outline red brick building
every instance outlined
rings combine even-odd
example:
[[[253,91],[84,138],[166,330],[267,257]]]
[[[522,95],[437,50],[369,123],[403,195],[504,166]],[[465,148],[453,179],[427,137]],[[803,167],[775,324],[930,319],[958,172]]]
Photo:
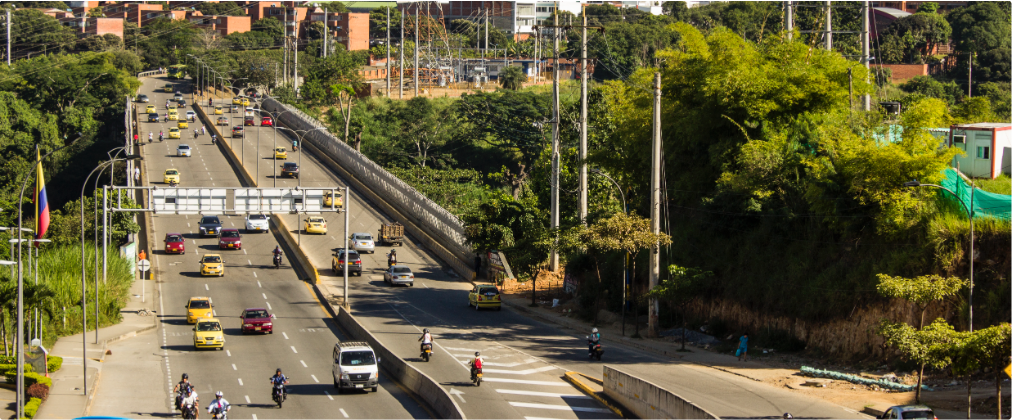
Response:
[[[201,15],[200,12],[194,12],[185,18],[196,26],[197,28],[214,31],[223,36],[239,32],[247,32],[251,30],[251,16],[245,16],[210,15],[206,16]]]

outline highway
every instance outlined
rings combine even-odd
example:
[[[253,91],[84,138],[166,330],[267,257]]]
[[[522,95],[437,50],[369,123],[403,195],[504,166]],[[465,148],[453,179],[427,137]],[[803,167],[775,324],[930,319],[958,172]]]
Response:
[[[231,418],[426,418],[428,414],[413,398],[381,374],[380,389],[375,393],[346,393],[339,396],[334,392],[331,374],[333,344],[343,338],[309,286],[298,278],[287,262],[281,270],[272,268],[270,251],[278,243],[271,233],[242,234],[242,250],[218,251],[215,238],[197,238],[199,215],[158,214],[153,218],[152,255],[159,292],[156,308],[160,321],[156,349],[164,361],[161,378],[149,378],[151,387],[161,385],[165,390],[165,406],[156,408],[172,411],[172,388],[182,373],[188,373],[205,406],[212,400],[214,391],[222,390],[233,405]],[[210,143],[210,135],[192,139],[193,122],[180,139],[157,140],[159,129],[167,132],[170,125],[165,123],[148,123],[142,112],[139,131],[143,140],[149,130],[154,133],[155,142],[141,146],[148,185],[169,188],[162,181],[163,170],[173,167],[181,172],[180,187],[240,187],[238,178],[218,148]],[[226,343],[224,351],[194,350],[192,326],[186,323],[184,306],[190,296],[209,296],[213,301],[215,314],[223,324]],[[240,311],[249,307],[266,307],[276,316],[273,335],[241,335],[238,328]],[[280,410],[271,399],[268,378],[280,367],[291,379],[289,399]],[[225,277],[200,277],[198,270],[199,257],[207,253],[222,253],[226,268]],[[140,91],[149,95],[152,104],[163,114],[165,101],[173,95],[159,90],[169,80],[162,78],[146,78]],[[166,255],[158,248],[165,233],[182,233],[186,239],[186,255]],[[220,215],[224,228],[244,228],[244,215]],[[192,157],[176,157],[176,147],[183,142],[193,148]],[[151,412],[155,407],[135,408],[124,402],[124,413]],[[189,83],[176,81],[179,90],[189,99]]]
[[[363,254],[363,276],[350,278],[350,299],[353,315],[386,346],[443,385],[456,398],[468,418],[615,418],[614,414],[584,395],[560,378],[565,371],[575,371],[601,378],[603,362],[651,380],[722,417],[779,417],[786,411],[798,416],[826,418],[857,418],[863,415],[821,400],[801,396],[728,373],[689,363],[682,363],[631,348],[606,344],[604,362],[588,361],[584,335],[572,333],[525,317],[505,307],[502,311],[476,311],[466,304],[471,284],[454,276],[413,240],[401,247],[397,247],[399,263],[407,264],[415,274],[415,287],[391,287],[381,280],[390,247],[377,246],[375,254]],[[274,177],[272,170],[282,164],[270,158],[274,145],[275,129],[246,126],[245,139],[235,139],[235,150],[243,152],[243,161],[251,174],[257,174],[256,162],[260,164],[258,182],[262,186],[294,187],[300,180]],[[329,231],[327,235],[301,235],[302,247],[319,271],[323,282],[338,288],[344,281],[331,270],[331,254],[343,245],[343,216],[328,215]],[[345,184],[306,150],[289,154],[287,161],[299,162],[302,187],[327,187]],[[351,203],[351,232],[366,232],[376,236],[381,221],[391,221],[353,191]],[[469,384],[466,363],[476,350],[481,352],[486,362],[486,385],[476,388]],[[428,364],[419,358],[417,339],[422,328],[429,328],[435,336],[436,352]],[[277,144],[291,149],[291,139],[285,130],[276,130]],[[305,215],[282,215],[293,232]]]

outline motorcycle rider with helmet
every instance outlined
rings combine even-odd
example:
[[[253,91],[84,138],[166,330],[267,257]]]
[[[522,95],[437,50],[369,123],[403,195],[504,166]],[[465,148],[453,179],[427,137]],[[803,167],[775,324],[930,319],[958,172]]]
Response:
[[[191,387],[185,387],[184,396],[180,403],[180,409],[182,412],[184,418],[188,418],[186,413],[187,407],[192,407],[193,419],[199,418],[199,410],[197,409],[199,402],[196,391]]]
[[[430,345],[430,352],[434,353],[433,349],[432,351],[433,340],[432,336],[428,329],[424,327],[422,336],[417,341],[421,341],[420,350],[424,355],[424,349],[426,345]]]
[[[227,412],[231,409],[229,402],[223,398],[223,392],[217,391],[215,394],[215,398],[207,408],[209,414],[212,414],[212,419],[219,419],[227,417]]]
[[[280,249],[280,247],[276,245],[276,247],[272,252],[273,257],[276,264],[276,267],[280,267],[281,263],[281,257],[283,253]]]
[[[470,361],[470,369],[472,381],[473,381],[477,373],[478,373],[482,370],[483,360],[480,356],[480,352],[476,351],[474,359]]]
[[[589,346],[588,351],[590,355],[593,355],[594,349],[595,346],[600,343],[601,337],[597,328],[593,328],[591,333],[588,337],[588,344]]]
[[[276,371],[275,375],[269,378],[275,390],[284,385],[288,385],[288,379],[283,373],[282,375],[282,371],[279,367]],[[282,388],[282,400],[286,399],[288,393],[287,388]]]

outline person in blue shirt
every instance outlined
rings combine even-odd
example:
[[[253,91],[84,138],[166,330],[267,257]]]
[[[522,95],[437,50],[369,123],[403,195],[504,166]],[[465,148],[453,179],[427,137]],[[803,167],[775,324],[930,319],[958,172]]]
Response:
[[[743,357],[747,363],[747,343],[749,338],[749,334],[747,332],[741,336],[739,340],[739,347],[737,352],[738,360],[741,361]]]

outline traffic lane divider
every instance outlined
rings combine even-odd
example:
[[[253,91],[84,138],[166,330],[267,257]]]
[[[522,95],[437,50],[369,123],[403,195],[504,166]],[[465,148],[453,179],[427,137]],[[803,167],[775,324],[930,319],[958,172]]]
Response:
[[[281,217],[273,213],[270,215],[271,221],[271,230],[274,235],[279,238],[280,244],[285,248],[288,255],[295,258],[289,257],[289,259],[300,278],[311,283],[316,284],[320,284],[320,277],[318,271],[302,248],[298,245],[298,241],[293,237],[287,225]]]
[[[564,379],[572,384],[583,393],[593,398],[622,418],[627,418],[622,409],[616,404],[607,400],[601,396],[589,386],[581,381],[577,376],[582,376],[598,384],[603,386],[603,381],[575,371],[567,371],[564,375]]]
[[[228,143],[216,125],[212,124],[212,120],[210,118],[199,104],[194,104],[191,106],[196,110],[197,114],[206,127],[210,127],[210,131],[217,136],[218,140],[216,144],[226,157],[244,187],[258,187],[257,180],[250,175]]]

